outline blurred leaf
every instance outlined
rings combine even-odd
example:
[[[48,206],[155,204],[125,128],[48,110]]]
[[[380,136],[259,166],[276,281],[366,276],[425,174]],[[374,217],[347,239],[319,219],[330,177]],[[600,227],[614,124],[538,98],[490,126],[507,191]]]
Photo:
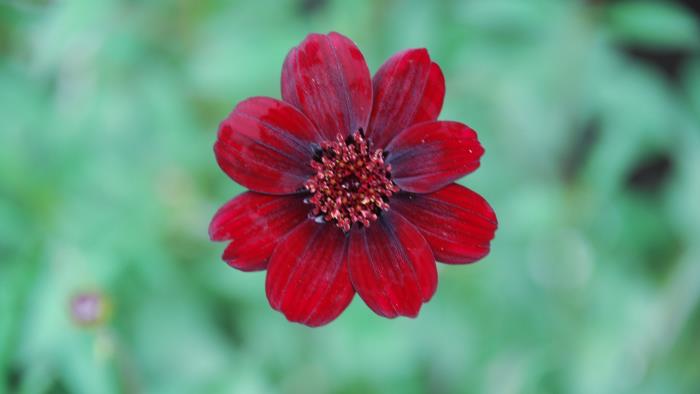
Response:
[[[479,0],[462,1],[384,0],[135,1],[131,0],[76,1],[0,0],[0,370],[0,379],[24,394],[71,392],[224,393],[602,393],[641,394],[698,392],[697,291],[695,268],[700,216],[700,69],[697,22],[676,3],[643,1]],[[216,209],[243,190],[218,169],[212,150],[218,124],[242,98],[259,95],[279,96],[279,74],[285,56],[307,33],[336,30],[357,41],[373,72],[392,54],[410,47],[426,47],[445,75],[447,92],[441,119],[461,121],[475,128],[486,151],[478,171],[459,181],[488,198],[501,224],[488,257],[470,266],[439,265],[439,290],[416,319],[382,319],[371,312],[359,296],[334,323],[316,330],[288,323],[283,315],[271,309],[265,295],[265,272],[245,273],[230,269],[219,257],[225,246],[208,241],[207,225]],[[111,320],[91,330],[74,325],[67,311],[72,294],[93,288],[108,296],[114,306]],[[663,192],[640,196],[626,187],[627,182],[647,184],[648,177]],[[662,151],[673,164],[668,172],[663,159],[647,167],[637,160]],[[672,86],[658,69],[682,76]]]
[[[634,1],[629,0],[622,2],[614,2],[607,7],[607,21],[610,32],[614,38],[623,42],[655,47],[697,47],[700,42],[700,30],[697,20],[682,7],[669,1],[658,1],[644,0]]]
[[[691,107],[694,111],[696,120],[700,120],[700,58],[696,58],[693,62],[689,64],[685,71],[687,71],[684,79],[687,93]]]

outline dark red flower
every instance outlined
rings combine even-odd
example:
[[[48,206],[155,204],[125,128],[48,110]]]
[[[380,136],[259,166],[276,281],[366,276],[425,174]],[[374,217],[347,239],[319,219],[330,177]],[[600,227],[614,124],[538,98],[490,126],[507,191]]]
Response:
[[[416,316],[422,304],[431,298],[437,287],[436,260],[450,264],[471,263],[487,255],[498,222],[490,205],[478,194],[453,182],[478,168],[483,150],[474,131],[462,123],[437,120],[443,103],[445,88],[443,73],[424,48],[400,51],[381,66],[372,79],[362,53],[351,40],[335,32],[327,35],[312,34],[290,51],[283,65],[281,83],[283,101],[266,97],[252,97],[241,102],[220,125],[214,150],[219,167],[235,181],[251,190],[229,201],[214,216],[209,230],[212,241],[231,241],[222,256],[229,265],[243,271],[267,270],[266,291],[270,305],[292,321],[316,327],[332,321],[347,307],[356,292],[374,312],[384,317]]]

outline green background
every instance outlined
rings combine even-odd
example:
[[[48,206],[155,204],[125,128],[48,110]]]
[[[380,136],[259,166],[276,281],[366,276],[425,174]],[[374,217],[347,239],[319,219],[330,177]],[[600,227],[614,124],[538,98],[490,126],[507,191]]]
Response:
[[[691,2],[522,0],[440,1],[272,1],[1,0],[0,9],[0,391],[24,393],[534,393],[699,393],[700,387],[700,26]],[[383,319],[373,314],[358,297],[337,321],[317,330],[290,323],[267,305],[263,273],[241,273],[219,260],[224,245],[208,241],[207,223],[220,205],[243,190],[218,170],[212,150],[218,124],[239,100],[255,95],[279,96],[279,75],[286,52],[311,32],[332,31],[350,36],[363,51],[373,72],[392,54],[408,47],[425,47],[444,70],[448,88],[442,118],[463,121],[476,129],[486,150],[480,170],[460,181],[489,199],[501,223],[488,258],[471,266],[439,266],[439,289],[417,319]],[[72,295],[97,290],[112,306],[112,314],[93,327],[78,326],[68,314]]]

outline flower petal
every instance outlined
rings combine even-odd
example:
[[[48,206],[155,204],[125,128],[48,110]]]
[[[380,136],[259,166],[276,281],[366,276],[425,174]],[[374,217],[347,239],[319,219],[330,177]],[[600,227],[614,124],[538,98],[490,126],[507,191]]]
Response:
[[[480,158],[484,151],[477,138],[475,131],[463,124],[457,122],[439,121],[421,123],[407,128],[397,135],[385,148],[388,153],[387,161],[392,167],[392,175],[396,183],[402,190],[419,193],[427,193],[437,190],[471,172],[478,168]]]
[[[308,207],[304,204],[301,196],[277,196],[265,195],[252,192],[246,192],[233,199],[220,208],[213,218],[209,228],[210,238],[215,241],[233,240],[225,249],[222,259],[231,266],[243,271],[253,271],[265,269],[269,258],[278,242],[282,238],[296,226],[306,219],[308,214]]]
[[[431,60],[427,50],[422,48],[402,51],[389,58],[380,68],[373,77],[373,106],[367,135],[373,142],[377,148],[383,148],[394,136],[407,127],[420,122],[436,120],[442,108],[445,92],[445,80],[439,66]]]
[[[390,210],[367,228],[353,228],[350,233],[350,239],[348,252],[350,276],[355,289],[370,308],[377,314],[391,318],[401,315],[415,317],[418,313],[423,302],[427,302],[435,292],[437,284],[437,274],[435,261],[427,242],[414,226],[399,214]]]
[[[435,192],[428,194],[399,193],[391,200],[391,208],[397,211],[417,227],[428,242],[437,260],[448,264],[462,264],[474,262],[484,257],[489,253],[491,241],[497,228],[497,219],[493,210],[486,200],[478,194],[467,188],[457,184],[452,184]]]
[[[301,44],[290,51],[283,65],[281,84],[282,96],[284,100],[302,110],[316,124],[326,140],[332,141],[338,133],[344,136],[361,128],[366,130],[371,109],[372,97],[372,90],[369,70],[362,54],[355,44],[348,38],[337,33],[331,33],[327,35],[309,34]]]
[[[266,289],[268,300],[273,308],[282,312],[288,320],[311,326],[321,326],[335,319],[350,303],[355,293],[348,275],[346,257],[346,237],[336,226],[305,221],[290,233],[275,249],[270,260],[266,281]]]
[[[297,192],[303,187],[303,183],[314,173],[310,165],[314,151],[314,141],[320,140],[317,129],[309,119],[294,107],[282,101],[265,97],[253,97],[239,103],[230,115],[221,123],[214,149],[218,163],[224,172],[238,183],[254,191],[273,194],[288,194]]]

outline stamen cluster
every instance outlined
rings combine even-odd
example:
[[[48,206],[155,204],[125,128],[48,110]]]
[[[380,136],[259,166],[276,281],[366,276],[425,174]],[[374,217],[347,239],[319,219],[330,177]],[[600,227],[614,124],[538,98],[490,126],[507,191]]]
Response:
[[[366,227],[373,221],[377,219],[382,210],[388,210],[389,197],[400,190],[391,179],[391,165],[385,164],[383,152],[380,148],[371,153],[369,144],[361,129],[344,139],[341,135],[337,135],[336,141],[323,143],[319,152],[310,164],[317,173],[306,181],[305,187],[312,195],[307,201],[313,205],[312,213],[317,219],[334,223],[346,233],[354,223],[359,223]]]

